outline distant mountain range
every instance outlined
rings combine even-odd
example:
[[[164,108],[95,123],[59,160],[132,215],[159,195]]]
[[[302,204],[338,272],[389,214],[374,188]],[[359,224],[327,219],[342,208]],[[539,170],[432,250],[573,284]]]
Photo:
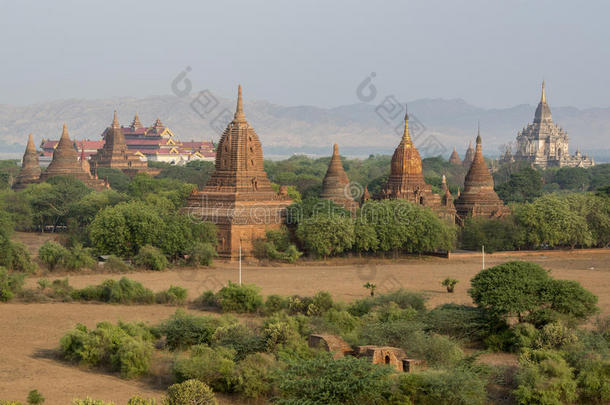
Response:
[[[208,104],[205,94],[200,96],[152,96],[144,98],[127,97],[98,100],[61,100],[25,106],[0,105],[0,157],[20,157],[23,152],[28,134],[33,133],[37,144],[43,138],[56,139],[60,137],[62,124],[67,123],[70,136],[76,139],[98,139],[104,129],[111,123],[113,110],[117,109],[121,124],[128,126],[137,111],[144,125],[150,125],[158,116],[182,140],[212,139],[216,141],[234,112],[234,100],[216,97]],[[257,132],[263,144],[266,157],[275,158],[286,157],[296,153],[316,155],[331,155],[332,143],[338,143],[342,154],[350,156],[365,156],[378,153],[391,154],[402,134],[404,110],[400,105],[376,105],[360,103],[332,108],[321,108],[310,106],[285,107],[264,101],[253,101],[246,98],[244,107],[247,119]],[[416,144],[424,156],[442,154],[447,158],[455,145],[462,158],[469,141],[476,137],[477,121],[480,122],[484,153],[489,156],[497,156],[506,144],[513,143],[518,131],[533,120],[535,106],[523,105],[502,109],[486,109],[473,106],[461,99],[420,99],[409,102],[410,128]],[[550,104],[554,120],[566,129],[570,136],[570,151],[580,150],[593,156],[598,162],[610,161],[610,108],[579,109],[572,107],[554,107]]]

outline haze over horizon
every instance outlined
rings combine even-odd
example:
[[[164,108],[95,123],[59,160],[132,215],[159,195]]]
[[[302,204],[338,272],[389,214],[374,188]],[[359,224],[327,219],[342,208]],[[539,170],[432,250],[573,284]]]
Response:
[[[172,94],[171,83],[187,66],[193,92],[208,88],[222,97],[234,98],[236,83],[242,83],[247,99],[264,100],[280,105],[332,107],[357,103],[356,87],[374,71],[374,84],[380,96],[393,95],[401,101],[430,98],[461,99],[481,108],[504,108],[522,104],[535,105],[539,98],[540,82],[545,78],[551,107],[571,106],[579,108],[610,107],[606,92],[610,85],[610,50],[605,43],[610,31],[605,21],[610,5],[599,0],[582,4],[566,2],[495,2],[473,1],[462,4],[433,1],[386,2],[382,4],[354,1],[286,3],[276,0],[259,3],[232,0],[219,3],[150,1],[146,3],[97,1],[81,2],[63,0],[50,3],[4,2],[0,35],[5,53],[0,81],[0,104],[27,105],[62,99],[99,99]]]

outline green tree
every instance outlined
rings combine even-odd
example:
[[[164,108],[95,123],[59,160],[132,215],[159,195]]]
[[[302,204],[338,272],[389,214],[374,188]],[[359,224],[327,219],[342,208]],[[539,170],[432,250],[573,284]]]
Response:
[[[44,243],[39,249],[38,254],[40,260],[48,267],[49,271],[53,271],[57,266],[63,264],[71,253],[68,250],[60,244],[56,242],[49,240]]]
[[[163,402],[164,405],[217,405],[217,402],[213,393],[209,386],[200,381],[193,379],[178,384],[174,384],[168,388],[167,395]]]
[[[542,190],[543,186],[542,177],[539,172],[531,168],[524,168],[517,172],[511,174],[508,181],[497,186],[496,189],[498,195],[505,203],[514,202],[530,202],[542,195]]]
[[[517,250],[525,246],[525,231],[515,220],[514,216],[509,216],[502,218],[469,217],[465,221],[464,226],[461,230],[461,247],[468,250],[480,250],[483,244],[487,252],[491,253],[495,251],[513,250]]]
[[[45,402],[45,398],[44,397],[37,389],[30,391],[27,398],[27,401],[29,405],[39,405],[44,403]]]
[[[325,257],[341,253],[352,248],[355,239],[354,230],[354,224],[351,218],[340,215],[335,215],[319,214],[306,219],[298,225],[296,236],[307,251],[313,255]]]

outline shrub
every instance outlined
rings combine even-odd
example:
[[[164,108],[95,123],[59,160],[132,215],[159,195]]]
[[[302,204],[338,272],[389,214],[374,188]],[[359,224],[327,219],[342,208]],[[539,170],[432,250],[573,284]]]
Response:
[[[166,257],[159,249],[154,247],[150,245],[146,245],[141,247],[138,253],[134,258],[134,263],[138,266],[151,270],[156,270],[158,271],[163,270],[168,267],[168,262]]]
[[[493,322],[484,310],[476,307],[453,304],[446,304],[433,309],[425,315],[425,321],[427,330],[459,339],[467,339],[470,341],[480,341],[487,335],[493,326]]]
[[[473,372],[457,369],[450,371],[428,371],[411,374],[404,374],[400,375],[398,385],[398,391],[393,399],[399,403],[412,403],[426,405],[473,405],[484,404],[487,398],[485,386],[486,382]]]
[[[60,339],[60,352],[65,359],[82,363],[90,366],[107,368],[111,371],[120,371],[122,377],[131,378],[146,374],[150,367],[153,346],[152,341],[153,336],[143,324],[129,324],[120,322],[116,325],[106,322],[100,322],[94,330],[88,330],[84,325],[78,324],[75,329],[69,332]]]
[[[368,404],[385,403],[384,398],[390,390],[390,376],[393,372],[391,368],[374,365],[366,360],[350,357],[346,357],[335,360],[329,355],[322,355],[309,359],[298,361],[289,361],[286,368],[278,370],[275,375],[275,384],[279,391],[277,404],[294,404],[299,403],[316,404],[320,403],[329,404]]]
[[[199,243],[195,243],[188,253],[189,255],[189,263],[196,265],[208,266],[212,265],[213,259],[218,256],[216,248],[210,243],[197,242]]]
[[[119,273],[123,273],[129,271],[132,267],[120,258],[114,255],[110,255],[106,260],[103,267],[111,272]]]
[[[217,405],[217,402],[213,393],[209,386],[200,381],[194,379],[190,379],[181,383],[172,385],[168,388],[167,395],[163,402],[164,405]]]
[[[72,293],[72,297],[77,300],[92,301],[98,301],[112,303],[128,304],[132,303],[147,304],[153,303],[155,298],[154,294],[151,290],[146,288],[139,282],[123,277],[119,281],[113,280],[106,280],[99,285],[95,286],[90,286],[80,290],[76,290]]]
[[[520,365],[520,369],[517,373],[516,378],[518,385],[517,389],[513,392],[518,402],[523,404],[558,405],[565,403],[571,403],[577,399],[576,389],[577,385],[573,378],[572,371],[561,355],[557,352],[546,350],[532,350],[526,349],[521,356],[519,361]]]
[[[570,344],[574,343],[577,339],[576,335],[561,322],[556,322],[554,323],[550,323],[546,325],[537,333],[532,345],[533,348],[540,349],[544,348],[547,349],[559,349]]]
[[[218,308],[219,304],[216,296],[213,291],[209,290],[204,292],[203,292],[201,296],[197,297],[194,301],[195,305],[200,308]]]
[[[262,337],[253,332],[251,329],[240,323],[232,324],[218,327],[211,338],[213,347],[224,347],[232,349],[235,351],[235,360],[240,361],[249,355],[260,351],[264,351],[265,347]]]
[[[303,254],[298,251],[295,245],[290,242],[290,235],[287,229],[284,228],[280,230],[268,230],[266,233],[266,238],[256,239],[253,243],[253,255],[260,260],[266,259],[271,260],[284,261],[289,263],[293,263]]]
[[[45,398],[44,397],[37,389],[30,391],[28,394],[27,401],[29,405],[39,405],[44,403],[45,402]]]
[[[152,398],[150,399],[146,399],[138,395],[129,399],[127,405],[155,405],[157,404],[156,400]]]
[[[265,301],[264,308],[266,314],[271,314],[287,309],[289,304],[289,299],[278,295],[268,295]]]
[[[0,266],[4,266],[10,270],[16,271],[27,272],[35,270],[36,266],[32,260],[28,251],[24,244],[17,242],[12,242],[9,240],[2,240],[2,236],[0,236],[0,251],[2,251],[2,255],[0,257]]]
[[[68,253],[63,259],[62,263],[67,269],[76,270],[83,268],[89,268],[91,269],[95,267],[97,263],[95,259],[92,256],[89,249],[84,249],[81,244],[77,244],[71,248]]]
[[[57,266],[62,264],[69,255],[69,251],[64,247],[58,243],[53,241],[47,241],[39,248],[38,255],[43,264],[47,266],[50,271],[53,271]]]
[[[447,288],[447,292],[452,293],[454,292],[454,288],[455,286],[458,282],[458,280],[450,278],[446,278],[440,283]]]
[[[260,294],[260,288],[254,285],[243,284],[241,286],[235,283],[229,281],[227,286],[224,287],[216,294],[216,298],[221,309],[225,312],[237,312],[241,313],[246,312],[255,312],[262,306],[263,302],[262,296]]]
[[[236,383],[235,370],[235,364],[232,359],[235,353],[233,350],[221,347],[213,349],[206,345],[197,345],[191,347],[190,356],[186,357],[182,356],[177,359],[174,365],[173,371],[175,376],[178,381],[183,381],[191,379],[196,379],[205,383],[217,391],[224,392],[232,392]]]
[[[166,304],[183,305],[187,298],[187,290],[181,287],[172,285],[168,290],[162,291],[155,294],[155,303]]]
[[[156,330],[162,335],[166,336],[167,345],[170,350],[185,349],[194,345],[205,344],[209,344],[215,331],[223,323],[221,319],[208,316],[196,316],[189,314],[179,308],[172,317],[161,324]]]
[[[11,300],[14,296],[22,291],[25,280],[25,275],[21,273],[10,273],[4,268],[0,266],[0,301],[5,302]]]
[[[72,401],[72,405],[114,405],[114,403],[112,402],[106,402],[102,400],[95,400],[89,397],[84,398],[86,399],[75,399]]]
[[[272,374],[279,366],[279,364],[272,355],[261,353],[256,353],[249,355],[237,364],[236,374],[237,376],[237,381],[235,389],[241,396],[247,399],[259,399],[269,397],[273,390],[273,381]]]

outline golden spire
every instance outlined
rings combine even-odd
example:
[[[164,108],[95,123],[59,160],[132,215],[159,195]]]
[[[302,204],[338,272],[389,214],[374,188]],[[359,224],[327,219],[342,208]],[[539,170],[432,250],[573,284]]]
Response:
[[[545,82],[543,79],[542,86],[541,103],[546,103],[546,97],[545,86]]]
[[[113,122],[112,123],[112,128],[116,129],[120,128],[120,127],[117,116],[117,112],[118,111],[114,110]]]
[[[63,127],[62,134],[60,140],[65,139],[69,142],[70,141],[67,128],[67,126],[64,122]]]
[[[478,121],[477,137],[476,140],[477,147],[481,144],[480,127],[480,121]]]
[[[338,144],[334,144],[333,147],[333,156],[337,156],[339,155]]]
[[[402,138],[406,145],[407,144],[412,144],[412,143],[409,132],[408,123],[409,118],[408,113],[408,108],[406,105],[406,111],[404,121],[405,122],[403,136]]]
[[[236,111],[234,116],[234,120],[237,121],[245,121],[245,115],[243,111],[242,90],[241,85],[238,85],[238,95]]]

